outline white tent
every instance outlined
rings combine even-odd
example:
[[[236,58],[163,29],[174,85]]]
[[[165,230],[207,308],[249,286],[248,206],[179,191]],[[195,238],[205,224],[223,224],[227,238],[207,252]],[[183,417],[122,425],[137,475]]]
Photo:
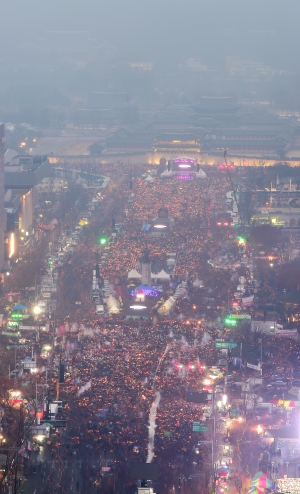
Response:
[[[170,313],[174,307],[176,300],[171,296],[164,302],[158,310],[158,313],[161,314],[170,314]]]
[[[151,273],[151,278],[154,279],[164,280],[168,280],[170,279],[170,275],[168,274],[163,270],[162,269],[159,273],[155,274]]]
[[[168,178],[173,176],[173,173],[170,169],[170,171],[167,169],[163,171],[160,176],[162,178]]]
[[[201,169],[200,168],[199,172],[196,173],[196,177],[199,178],[207,178],[207,176],[205,172]]]
[[[147,175],[146,179],[145,177],[145,182],[149,182],[150,183],[154,181],[153,177],[151,175]]]
[[[135,269],[133,269],[128,272],[128,279],[141,279],[142,277],[142,275]]]
[[[117,300],[111,295],[107,298],[106,303],[107,309],[109,313],[119,313],[119,304],[118,300]]]

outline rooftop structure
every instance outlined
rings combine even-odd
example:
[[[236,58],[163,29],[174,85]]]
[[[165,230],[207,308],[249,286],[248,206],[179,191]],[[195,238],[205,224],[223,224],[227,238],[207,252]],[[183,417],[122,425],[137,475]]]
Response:
[[[176,155],[179,153],[200,153],[200,145],[197,136],[193,134],[189,133],[164,133],[156,137],[154,145],[154,153],[171,153]]]
[[[46,155],[42,156],[34,156],[24,154],[26,155],[16,155],[10,163],[6,164],[4,169],[5,189],[29,189],[41,182],[46,177],[50,174],[48,159]]]

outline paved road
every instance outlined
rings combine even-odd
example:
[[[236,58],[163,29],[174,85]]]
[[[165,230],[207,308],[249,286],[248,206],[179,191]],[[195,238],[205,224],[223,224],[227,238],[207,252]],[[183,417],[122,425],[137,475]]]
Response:
[[[59,458],[42,462],[38,462],[34,461],[29,464],[27,471],[27,480],[22,484],[21,492],[28,494],[41,494],[60,493],[71,494],[78,493],[82,494],[87,493],[95,494],[100,492],[95,482],[96,478],[99,477],[99,473],[103,464],[101,458],[95,459],[76,459],[78,458],[62,459]],[[102,484],[106,484],[106,479],[104,479]]]

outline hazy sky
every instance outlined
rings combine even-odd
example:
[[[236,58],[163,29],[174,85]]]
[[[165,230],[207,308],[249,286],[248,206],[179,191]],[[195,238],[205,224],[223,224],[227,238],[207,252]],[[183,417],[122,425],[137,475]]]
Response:
[[[135,53],[137,58],[151,60],[170,57],[174,59],[184,58],[188,56],[195,57],[212,67],[224,64],[226,56],[236,55],[261,61],[276,68],[300,69],[299,51],[300,31],[299,27],[300,11],[300,0],[131,0],[0,0],[0,43],[7,51],[12,46],[17,46],[29,40],[33,41],[42,36],[45,30],[89,30],[91,37],[96,38],[100,43],[107,41],[122,49]]]

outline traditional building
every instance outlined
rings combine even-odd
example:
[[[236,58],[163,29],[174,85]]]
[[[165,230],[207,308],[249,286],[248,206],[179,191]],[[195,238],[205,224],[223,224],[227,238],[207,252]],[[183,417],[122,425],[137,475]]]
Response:
[[[192,155],[200,153],[200,145],[197,136],[193,134],[187,133],[164,133],[155,138],[154,147],[154,152],[161,154],[165,153],[168,155],[172,154],[175,155],[185,154]]]

